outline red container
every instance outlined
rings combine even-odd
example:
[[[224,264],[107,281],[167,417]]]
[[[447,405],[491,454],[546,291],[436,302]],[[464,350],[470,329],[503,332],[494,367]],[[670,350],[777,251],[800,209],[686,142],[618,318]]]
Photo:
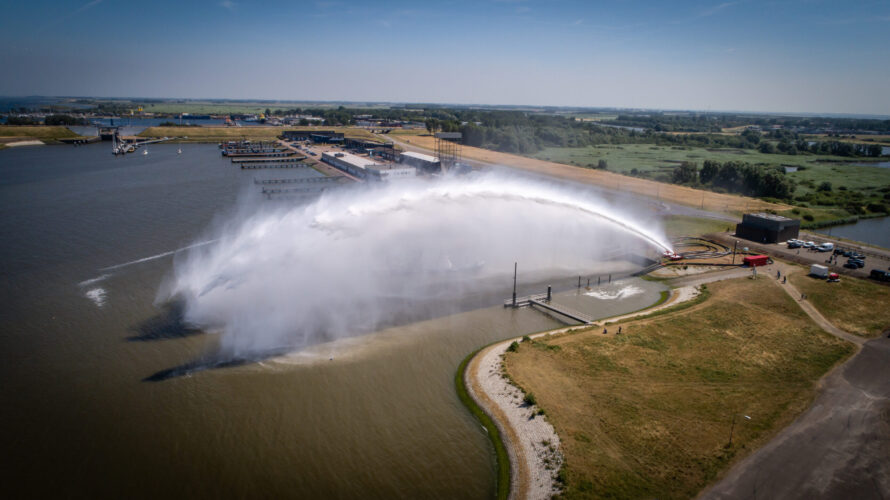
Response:
[[[769,257],[766,255],[755,255],[753,256],[746,256],[743,260],[744,264],[750,267],[764,266],[769,263]]]

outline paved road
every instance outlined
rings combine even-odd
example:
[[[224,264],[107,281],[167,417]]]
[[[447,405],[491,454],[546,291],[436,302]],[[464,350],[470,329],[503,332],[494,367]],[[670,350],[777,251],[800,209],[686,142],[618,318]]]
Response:
[[[822,381],[820,393],[811,407],[765,446],[735,466],[724,479],[700,495],[701,499],[875,499],[890,500],[890,339],[886,335],[870,341],[853,336],[834,327],[791,286],[775,280],[776,285],[784,288],[819,325],[829,333],[856,343],[861,349],[853,358],[833,371]],[[785,264],[776,263],[771,271],[784,270]]]

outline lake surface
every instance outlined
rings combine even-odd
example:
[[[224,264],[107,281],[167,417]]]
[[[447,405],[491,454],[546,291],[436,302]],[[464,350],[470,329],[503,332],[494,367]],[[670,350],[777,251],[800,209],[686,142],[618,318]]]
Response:
[[[816,230],[818,233],[846,238],[867,243],[885,248],[890,249],[890,217],[875,218],[860,220],[855,223]]]
[[[216,348],[217,336],[172,329],[170,308],[154,302],[160,285],[171,273],[174,251],[208,239],[208,228],[233,211],[242,197],[256,196],[258,172],[237,170],[213,145],[190,145],[160,144],[150,146],[150,155],[111,156],[108,143],[78,147],[54,146],[13,148],[0,152],[0,281],[3,292],[0,337],[3,410],[0,425],[5,461],[1,477],[12,496],[180,497],[417,498],[489,498],[495,487],[492,451],[484,433],[458,401],[453,386],[454,369],[468,353],[495,340],[557,327],[555,320],[530,309],[506,310],[498,303],[510,294],[510,282],[494,296],[478,297],[476,310],[459,309],[444,315],[254,363],[202,371],[157,382],[143,381],[154,373],[207,357]],[[657,300],[664,286],[632,278],[602,286],[592,295],[576,290],[568,278],[557,297],[600,317],[638,309]],[[307,170],[274,172],[274,176],[321,175]]]

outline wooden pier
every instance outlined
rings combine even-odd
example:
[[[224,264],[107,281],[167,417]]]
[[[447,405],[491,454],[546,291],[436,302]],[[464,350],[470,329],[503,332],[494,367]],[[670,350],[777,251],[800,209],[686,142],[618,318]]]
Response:
[[[241,169],[285,169],[308,168],[312,168],[308,165],[297,162],[289,162],[285,163],[281,163],[261,163],[257,164],[251,163],[243,163],[239,165]]]
[[[515,304],[513,299],[509,299],[504,302],[504,307],[512,307],[516,308],[530,306],[536,306],[579,322],[583,324],[591,324],[595,321],[590,315],[568,308],[564,306],[555,304],[548,298],[548,293],[515,298]]]
[[[232,158],[231,163],[277,163],[298,162],[306,159],[306,157],[304,156],[289,155],[291,156],[280,157],[266,158],[249,157],[245,158]]]
[[[271,158],[293,156],[296,154],[292,151],[288,151],[274,150],[275,151],[261,152],[256,152],[252,151],[244,152],[228,152],[224,151],[222,155],[232,158]]]
[[[334,176],[330,177],[318,177],[298,179],[261,179],[263,180],[254,179],[254,184],[268,185],[289,184],[305,184],[326,183],[335,182],[346,178],[343,176]]]

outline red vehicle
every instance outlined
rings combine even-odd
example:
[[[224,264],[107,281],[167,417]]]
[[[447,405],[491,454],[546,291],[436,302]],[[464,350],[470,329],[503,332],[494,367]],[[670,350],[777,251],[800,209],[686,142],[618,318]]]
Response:
[[[768,265],[770,262],[769,256],[765,255],[755,255],[751,256],[746,256],[743,260],[744,264],[750,267],[755,267]]]

